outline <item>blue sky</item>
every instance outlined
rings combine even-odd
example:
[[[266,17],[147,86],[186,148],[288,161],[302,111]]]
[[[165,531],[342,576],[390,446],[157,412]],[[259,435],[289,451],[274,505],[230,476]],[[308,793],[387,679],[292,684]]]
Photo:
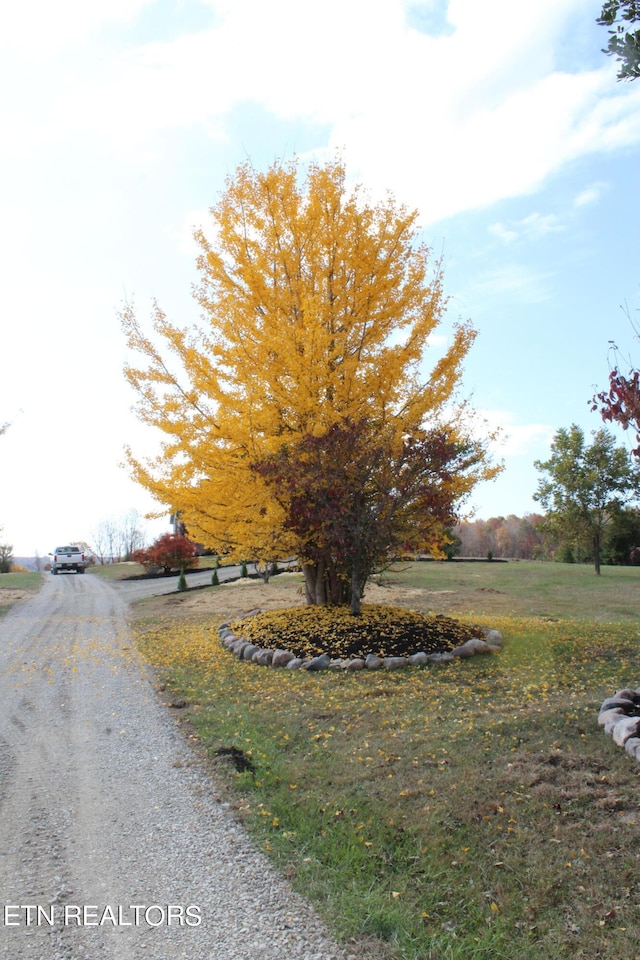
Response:
[[[608,36],[595,22],[602,4],[585,0],[545,0],[519,5],[515,20],[511,0],[129,0],[94,6],[82,0],[24,0],[5,12],[0,43],[2,140],[0,144],[2,361],[1,421],[13,424],[0,441],[0,526],[17,554],[46,553],[67,539],[90,540],[100,521],[155,506],[120,466],[125,443],[152,454],[155,440],[131,414],[133,399],[121,373],[127,355],[116,312],[125,298],[134,300],[140,318],[149,317],[154,297],[175,322],[188,323],[198,318],[189,290],[196,277],[192,228],[203,223],[227,176],[246,158],[261,168],[282,157],[320,158],[342,151],[350,174],[376,194],[390,189],[398,200],[419,210],[424,239],[444,256],[450,320],[469,317],[480,333],[465,366],[464,388],[491,423],[502,427],[505,470],[498,480],[478,488],[473,500],[478,516],[531,512],[538,476],[532,461],[546,458],[554,431],[575,422],[589,432],[602,424],[587,404],[595,386],[606,385],[609,340],[640,357],[623,305],[636,317],[640,306],[639,189],[640,83],[617,83],[615,62],[600,52]],[[148,524],[150,536],[166,528],[164,520]]]

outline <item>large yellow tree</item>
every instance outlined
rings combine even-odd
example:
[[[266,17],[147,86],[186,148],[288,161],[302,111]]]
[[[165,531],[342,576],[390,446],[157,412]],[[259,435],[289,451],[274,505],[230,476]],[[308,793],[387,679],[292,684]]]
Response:
[[[128,365],[125,375],[137,393],[139,418],[166,434],[159,457],[144,462],[127,451],[134,476],[168,509],[179,512],[192,538],[231,556],[265,561],[296,553],[304,566],[309,602],[342,602],[356,594],[352,609],[357,613],[364,583],[378,562],[400,543],[430,550],[442,540],[442,528],[477,481],[493,475],[484,441],[470,438],[455,402],[462,364],[476,334],[467,322],[453,328],[449,347],[427,376],[423,372],[429,337],[441,321],[445,307],[440,264],[420,240],[416,214],[393,201],[370,202],[362,188],[349,185],[342,161],[323,164],[276,163],[263,173],[244,163],[228,180],[216,206],[211,209],[212,231],[197,233],[201,322],[186,330],[175,325],[156,306],[152,336],[146,336],[129,304],[121,315],[129,346],[144,358],[141,366]],[[331,504],[344,505],[348,536],[336,533],[337,517],[327,522]],[[401,499],[399,478],[408,473],[423,478]],[[360,527],[366,527],[377,560],[357,546]],[[381,510],[385,513],[386,534],[370,538]],[[335,481],[329,499],[313,488],[314,476],[325,493],[332,468]],[[318,508],[300,512],[301,498]],[[391,497],[404,508],[388,510]]]

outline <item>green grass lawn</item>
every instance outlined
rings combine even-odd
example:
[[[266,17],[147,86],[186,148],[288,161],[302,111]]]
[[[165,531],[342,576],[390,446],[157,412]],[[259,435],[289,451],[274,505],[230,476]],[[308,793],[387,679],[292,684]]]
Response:
[[[40,573],[21,573],[14,573],[0,574],[0,616],[4,615],[11,606],[26,594],[37,592],[42,584],[42,579],[43,575]]]
[[[425,590],[425,599],[439,612],[454,610],[459,613],[503,613],[509,616],[524,616],[578,618],[601,620],[637,620],[640,615],[640,567],[603,567],[601,576],[596,576],[590,565],[517,561],[513,562],[446,563],[424,562],[397,565],[397,569],[387,572],[380,578],[382,583],[412,586]]]
[[[144,569],[141,565],[130,562],[123,562],[119,563],[101,565],[99,564],[87,567],[86,572],[94,574],[108,580],[119,580],[142,574],[144,573]]]
[[[134,625],[141,650],[156,667],[171,699],[185,698],[189,705],[181,717],[207,748],[238,815],[297,890],[313,900],[334,931],[361,958],[416,960],[468,959],[640,958],[640,831],[639,765],[597,727],[597,711],[602,700],[620,687],[640,685],[638,611],[640,569],[606,568],[598,579],[589,567],[550,564],[418,564],[387,574],[386,582],[407,591],[407,605],[499,627],[506,639],[502,653],[438,667],[389,672],[311,674],[261,667],[237,660],[219,644],[216,628],[224,615],[138,620]]]

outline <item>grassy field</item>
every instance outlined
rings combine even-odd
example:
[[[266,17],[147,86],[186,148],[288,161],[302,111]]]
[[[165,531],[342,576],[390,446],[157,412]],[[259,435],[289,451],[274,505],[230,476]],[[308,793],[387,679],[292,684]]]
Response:
[[[37,592],[41,585],[43,575],[39,573],[9,573],[5,574],[0,574],[0,616],[4,615],[11,606],[19,600],[23,599],[30,594]]]
[[[640,958],[640,844],[639,766],[596,725],[600,702],[620,687],[640,685],[638,622],[640,569],[607,567],[598,579],[589,567],[525,563],[441,564],[419,563],[388,574],[368,599],[457,616],[501,629],[506,639],[502,653],[433,668],[388,672],[309,674],[261,667],[237,660],[219,644],[216,628],[221,621],[256,606],[269,605],[270,593],[283,605],[300,603],[296,577],[278,578],[270,583],[217,587],[141,604],[133,624],[142,652],[156,668],[168,701],[187,700],[180,714],[189,733],[195,731],[215,764],[217,789],[221,782],[239,817],[298,890],[312,900],[333,929],[358,957],[380,960],[584,958]]]
[[[412,586],[425,590],[436,612],[503,614],[508,616],[580,618],[597,620],[637,620],[640,615],[640,567],[603,567],[601,577],[595,576],[592,566],[568,564],[518,561],[496,563],[440,563],[424,562],[404,565],[382,577],[382,584]]]
[[[101,565],[99,564],[87,567],[87,572],[101,577],[108,580],[119,580],[134,576],[144,574],[144,569],[141,565],[131,562],[122,562],[118,563]]]

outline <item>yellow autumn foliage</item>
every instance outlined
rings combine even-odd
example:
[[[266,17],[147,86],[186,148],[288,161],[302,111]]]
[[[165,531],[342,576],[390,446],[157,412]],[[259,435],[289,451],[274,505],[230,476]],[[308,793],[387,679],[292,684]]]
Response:
[[[366,419],[400,451],[407,432],[446,425],[450,438],[466,441],[462,419],[452,406],[463,362],[476,334],[468,323],[455,326],[447,350],[426,376],[423,369],[429,338],[442,320],[445,307],[441,266],[418,236],[417,213],[397,204],[392,197],[371,204],[361,187],[348,184],[344,163],[310,164],[303,179],[299,163],[276,163],[263,173],[245,163],[230,177],[217,204],[210,210],[212,234],[197,231],[199,284],[195,293],[202,312],[202,324],[187,330],[171,323],[159,307],[155,308],[152,337],[144,334],[131,305],[124,306],[122,320],[129,347],[144,358],[141,366],[127,365],[125,375],[137,394],[140,420],[163,431],[165,438],[158,458],[143,462],[129,449],[128,458],[134,476],[167,509],[180,513],[191,538],[231,557],[269,560],[296,551],[296,541],[284,527],[285,509],[252,465],[307,437],[321,437],[335,424]],[[464,476],[448,478],[455,497],[463,498],[477,481],[493,474],[480,443],[474,465]]]

